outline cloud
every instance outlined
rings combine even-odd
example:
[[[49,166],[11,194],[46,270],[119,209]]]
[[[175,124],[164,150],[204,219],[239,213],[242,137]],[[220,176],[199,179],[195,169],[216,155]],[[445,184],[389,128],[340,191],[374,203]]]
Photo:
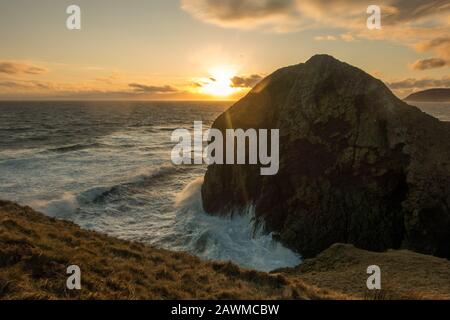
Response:
[[[443,60],[445,59],[435,58],[430,58],[428,59],[418,60],[411,65],[411,68],[415,70],[425,70],[429,69],[440,68],[449,65],[449,61]]]
[[[385,22],[389,24],[401,24],[401,23],[414,21],[416,23],[425,18],[432,18],[436,16],[446,12],[448,13],[450,9],[450,3],[446,0],[426,0],[428,1],[420,0],[395,0],[393,1],[386,1],[388,5],[392,10],[388,15],[384,17]]]
[[[288,14],[295,9],[295,0],[230,0],[226,1],[220,0],[182,0],[182,8],[198,16],[207,19],[212,19],[224,21],[236,21],[240,20],[264,18],[276,15],[280,15]]]
[[[233,88],[251,88],[263,79],[263,76],[256,74],[252,74],[254,75],[246,76],[235,76],[230,79],[230,86]],[[204,79],[198,79],[198,80],[191,83],[191,87],[196,88],[202,88],[206,86],[207,86],[213,82],[214,82],[218,81],[212,77]]]
[[[0,81],[0,87],[7,88],[5,89],[20,90],[50,90],[55,88],[52,84],[46,82],[34,81],[22,81],[6,80],[4,81]]]
[[[443,46],[447,47],[450,46],[450,37],[444,37],[440,38],[434,39],[433,40],[422,43],[417,46],[418,48],[419,49],[425,51]]]
[[[234,88],[250,88],[252,87],[262,80],[262,76],[255,74],[247,77],[243,76],[236,76],[231,79],[232,85],[230,85]]]
[[[241,28],[246,29],[257,28],[264,25],[275,31],[291,31],[318,25],[319,22],[330,27],[357,28],[364,28],[367,16],[366,11],[368,4],[357,0],[237,0],[181,0],[181,7],[199,20],[225,27]],[[402,25],[413,22],[417,24],[427,19],[432,19],[436,22],[436,16],[441,16],[450,10],[450,3],[446,0],[385,0],[381,5],[384,25]]]
[[[382,30],[369,30],[366,25],[368,15],[366,11],[370,3],[357,0],[230,0],[182,0],[181,5],[184,10],[199,20],[222,27],[248,30],[253,29],[264,32],[292,32],[308,29],[339,28],[344,32],[339,35],[322,35],[315,37],[315,41],[331,41],[340,40],[348,42],[358,39],[383,40],[407,46],[421,52],[430,52],[433,59],[440,59],[450,62],[450,39],[448,32],[450,25],[450,2],[446,0],[384,0],[380,2]],[[431,60],[413,63],[414,67],[421,70],[442,65],[442,60]]]
[[[118,73],[113,73],[113,74],[106,76],[95,77],[97,78],[93,79],[98,82],[102,82],[108,84],[113,84],[115,81],[120,79],[120,77]]]
[[[131,83],[130,82],[129,87],[131,87],[135,93],[156,94],[158,94],[177,93],[179,90],[171,86],[165,85],[167,86],[152,86],[135,83]]]
[[[184,92],[170,86],[149,86],[136,83],[131,83],[126,87],[117,87],[117,89],[109,89],[103,90],[88,83],[79,83],[75,84],[67,83],[59,83],[31,80],[3,79],[0,82],[0,97],[51,97],[88,99],[113,99],[120,98],[124,99],[145,98],[157,98],[162,96],[167,97],[176,97]]]
[[[431,40],[422,42],[415,45],[415,47],[418,51],[423,52],[427,52],[431,51],[432,52],[439,57],[443,59],[450,60],[450,37],[440,37]]]
[[[410,78],[399,81],[388,83],[389,87],[394,90],[409,89],[421,89],[441,87],[450,87],[450,77],[445,77],[441,79],[434,79],[428,78],[418,79]]]
[[[387,84],[394,93],[401,98],[403,98],[414,92],[420,91],[433,88],[450,88],[450,77],[444,77],[440,79],[426,78],[418,79],[410,78],[388,83]]]
[[[349,32],[346,33],[342,34],[341,33],[340,38],[343,40],[347,42],[351,42],[356,40],[354,36]]]
[[[346,32],[339,35],[325,35],[315,36],[314,39],[316,41],[334,41],[341,40],[347,42],[357,41],[354,35],[350,32]]]
[[[192,87],[197,88],[201,88],[207,83],[203,82],[192,82],[191,85]]]
[[[18,62],[4,61],[0,61],[0,73],[2,73],[10,75],[25,74],[32,75],[38,75],[46,73],[48,70],[42,67],[32,65],[25,63]]]
[[[297,25],[300,20],[295,21],[299,16],[297,0],[230,0],[226,1],[220,0],[181,0],[182,9],[188,12],[196,18],[203,21],[224,27],[228,27],[246,29],[250,29],[263,26],[266,26],[275,31],[280,31],[293,25]]]
[[[314,37],[314,40],[319,41],[335,41],[338,39],[334,36],[330,35],[325,35],[327,36],[318,36]]]

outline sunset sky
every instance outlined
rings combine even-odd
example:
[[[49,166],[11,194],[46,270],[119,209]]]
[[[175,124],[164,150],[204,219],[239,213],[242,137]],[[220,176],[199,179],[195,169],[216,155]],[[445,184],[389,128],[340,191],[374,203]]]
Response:
[[[335,0],[121,0],[0,0],[0,99],[172,99],[189,100],[212,99],[218,100],[235,99],[246,93],[258,80],[281,67],[304,62],[316,53],[328,53],[339,59],[359,67],[384,81],[401,97],[415,91],[432,87],[450,87],[450,1],[389,0],[385,1]],[[366,27],[367,7],[371,4],[378,4],[382,9],[382,30],[370,30]],[[66,25],[66,8],[73,3],[81,7],[82,30],[67,30]]]

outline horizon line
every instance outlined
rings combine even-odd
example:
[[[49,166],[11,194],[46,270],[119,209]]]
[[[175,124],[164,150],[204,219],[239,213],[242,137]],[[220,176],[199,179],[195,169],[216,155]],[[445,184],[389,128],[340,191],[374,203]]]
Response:
[[[236,102],[240,99],[221,100],[207,99],[167,99],[163,100],[153,99],[132,99],[128,100],[124,99],[0,99],[0,102]]]

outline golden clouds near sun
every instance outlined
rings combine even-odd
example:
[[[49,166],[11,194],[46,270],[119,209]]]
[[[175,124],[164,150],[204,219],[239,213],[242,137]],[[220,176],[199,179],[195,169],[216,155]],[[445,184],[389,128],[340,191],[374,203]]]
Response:
[[[224,67],[217,67],[210,70],[210,77],[208,78],[200,79],[198,82],[198,92],[212,96],[221,97],[227,97],[240,91],[242,89],[233,87],[232,78],[236,76],[236,72],[230,68]]]

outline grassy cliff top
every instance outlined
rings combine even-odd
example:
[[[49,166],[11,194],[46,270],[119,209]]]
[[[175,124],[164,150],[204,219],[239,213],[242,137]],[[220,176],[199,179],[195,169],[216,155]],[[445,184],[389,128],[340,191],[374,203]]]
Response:
[[[316,258],[306,260],[296,268],[285,270],[284,275],[291,279],[300,279],[310,285],[315,285],[323,289],[336,292],[341,292],[344,296],[348,296],[369,299],[450,299],[450,261],[432,256],[419,254],[408,250],[390,250],[381,253],[362,250],[348,244],[336,244],[319,254]],[[382,290],[369,292],[366,288],[366,282],[369,275],[366,272],[368,267],[374,265],[379,266],[381,270],[381,276]]]
[[[333,298],[332,294],[301,284],[291,285],[285,276],[242,269],[231,263],[219,262],[205,262],[189,254],[172,252],[153,248],[139,243],[124,241],[91,231],[86,231],[72,223],[48,217],[31,209],[9,202],[0,201],[0,299],[250,299]],[[81,269],[81,280],[82,290],[66,290],[66,268],[71,265],[78,265]]]
[[[450,299],[450,261],[407,251],[389,251],[385,253],[375,253],[357,249],[349,245],[335,245],[314,258],[293,269],[279,270],[271,274],[243,269],[229,262],[205,262],[186,253],[177,253],[150,247],[143,244],[116,239],[96,232],[83,230],[73,223],[48,217],[31,209],[10,202],[0,201],[0,299],[302,299],[421,298]],[[365,287],[367,266],[377,263],[382,269],[383,291],[368,293]],[[66,290],[66,268],[71,265],[77,265],[81,268],[82,290]]]

